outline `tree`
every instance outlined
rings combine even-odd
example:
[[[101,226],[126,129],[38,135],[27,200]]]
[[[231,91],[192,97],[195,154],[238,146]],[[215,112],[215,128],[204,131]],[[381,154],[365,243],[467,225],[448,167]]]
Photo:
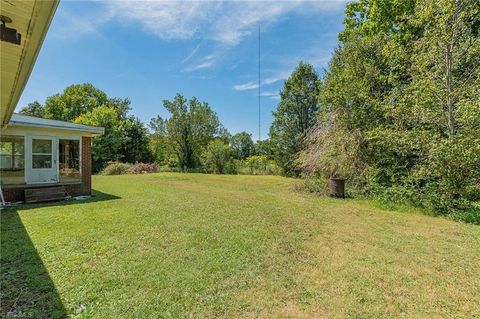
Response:
[[[207,146],[203,152],[201,158],[203,167],[206,172],[218,174],[231,173],[234,171],[234,166],[233,162],[232,151],[228,144],[224,143],[221,139],[213,139]]]
[[[106,131],[104,135],[93,138],[92,145],[92,167],[94,172],[99,172],[105,165],[109,161],[121,161],[123,158],[122,149],[125,144],[125,137],[122,126],[122,122],[115,110],[106,106],[101,106],[95,108],[88,112],[81,115],[76,118],[75,122],[80,124],[104,127]]]
[[[49,119],[68,121],[89,125],[105,127],[105,135],[93,139],[92,155],[93,159],[93,169],[95,173],[103,168],[108,161],[147,162],[154,160],[149,148],[148,131],[140,120],[128,115],[130,108],[130,100],[108,97],[106,93],[91,84],[87,83],[68,86],[62,93],[47,97],[44,107],[38,102],[31,103],[22,110],[22,114],[34,114]]]
[[[152,153],[149,148],[148,139],[148,130],[140,120],[133,116],[129,116],[125,122],[123,128],[123,132],[125,136],[122,147],[122,161],[129,163],[150,162],[154,160]]]
[[[60,94],[56,94],[47,98],[45,104],[45,117],[47,118],[66,121],[74,121],[79,116],[93,110],[95,108],[101,106],[106,106],[108,99],[106,93],[96,88],[90,83],[84,84],[76,84],[68,87]]]
[[[203,150],[212,139],[225,131],[221,125],[216,114],[207,103],[201,102],[194,97],[188,100],[178,93],[172,101],[164,100],[163,103],[164,107],[170,112],[171,116],[165,120],[168,139],[177,158],[179,166],[183,169],[196,168],[200,163],[200,157]]]
[[[155,161],[160,164],[171,164],[173,163],[169,163],[169,158],[171,158],[172,152],[170,145],[168,142],[167,131],[167,122],[159,116],[151,119],[149,125],[151,133],[149,137],[149,149],[153,156]],[[176,166],[174,162],[173,166]]]
[[[449,136],[455,135],[459,129],[456,117],[460,113],[459,106],[478,103],[479,99],[480,63],[480,39],[479,35],[480,25],[480,7],[478,1],[474,0],[451,1],[447,0],[439,0],[431,2],[420,2],[414,20],[418,24],[425,25],[423,35],[413,46],[415,53],[412,60],[412,70],[414,75],[412,85],[415,89],[411,95],[418,99],[432,98],[439,107],[439,112],[443,113],[442,125]]]
[[[254,145],[254,155],[266,155],[269,160],[273,160],[275,147],[270,139],[266,139],[264,140],[258,140]]]
[[[22,108],[19,112],[21,114],[36,117],[43,118],[45,110],[44,111],[44,106],[43,106],[37,101],[36,101],[29,103],[26,107]]]
[[[246,158],[244,162],[246,166],[250,169],[250,174],[256,175],[259,174],[265,174],[267,171],[267,167],[269,163],[268,157],[265,155],[253,155],[247,158]]]
[[[246,132],[242,132],[236,134],[231,137],[230,142],[234,158],[236,159],[243,160],[248,157],[254,154],[254,145],[251,134],[249,134]]]
[[[318,76],[312,65],[300,62],[289,78],[285,81],[284,86],[280,93],[281,99],[277,109],[273,114],[274,120],[270,130],[270,138],[275,147],[275,156],[277,161],[287,174],[296,174],[293,163],[294,155],[302,149],[303,139],[307,130],[315,123],[315,118],[319,108],[318,99],[320,84]]]

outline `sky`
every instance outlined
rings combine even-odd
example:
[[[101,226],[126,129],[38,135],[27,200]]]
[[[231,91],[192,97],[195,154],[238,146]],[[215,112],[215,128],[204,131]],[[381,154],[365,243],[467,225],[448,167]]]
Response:
[[[35,100],[44,103],[47,96],[62,92],[65,87],[78,83],[91,83],[112,97],[129,98],[131,102],[131,113],[146,123],[157,115],[168,118],[168,113],[163,107],[162,100],[171,100],[178,92],[189,98],[194,96],[208,103],[217,114],[222,124],[233,134],[246,130],[258,140],[258,30],[260,29],[260,97],[261,102],[260,139],[266,139],[273,119],[272,114],[279,102],[279,91],[294,68],[302,60],[313,65],[320,75],[324,72],[333,51],[338,44],[338,34],[343,28],[343,13],[346,2],[342,0],[303,1],[156,1],[77,1],[61,0],[29,80],[16,110]]]

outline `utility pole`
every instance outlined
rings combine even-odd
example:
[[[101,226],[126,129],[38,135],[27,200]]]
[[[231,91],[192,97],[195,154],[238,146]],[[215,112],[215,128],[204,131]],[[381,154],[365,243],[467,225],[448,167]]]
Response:
[[[260,58],[260,24],[258,27],[258,139],[260,142],[261,138],[261,76],[260,69],[261,65]]]

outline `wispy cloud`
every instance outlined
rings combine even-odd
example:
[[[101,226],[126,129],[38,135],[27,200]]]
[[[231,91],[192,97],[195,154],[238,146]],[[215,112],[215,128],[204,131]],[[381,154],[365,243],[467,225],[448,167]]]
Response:
[[[194,55],[195,57],[195,55],[199,49],[201,45],[201,41],[187,56],[183,59],[181,63],[183,64],[190,60]]]
[[[261,80],[261,86],[268,85],[287,79],[291,72],[291,68],[288,68],[275,73],[275,74],[263,80]],[[233,86],[234,90],[238,91],[242,91],[256,89],[258,88],[258,81],[250,81],[252,82],[248,82],[239,84]]]
[[[56,32],[52,33],[53,37],[63,40],[67,40],[76,39],[88,35],[93,35],[103,37],[99,30],[100,27],[111,20],[114,17],[108,13],[103,13],[101,9],[91,11],[85,14],[89,16],[88,20],[72,12],[59,8],[54,21],[59,27],[56,28]]]
[[[279,71],[275,71],[272,75],[264,79],[262,82],[263,85],[267,85],[275,83],[279,81],[283,81],[287,79],[293,70],[293,68],[289,67],[285,67],[287,68],[280,69]]]
[[[233,86],[233,89],[237,91],[242,91],[256,89],[258,88],[258,82],[253,81],[251,82],[244,83],[242,84],[238,84]]]
[[[287,80],[300,61],[312,64],[317,69],[321,69],[326,67],[331,57],[331,51],[323,49],[321,45],[314,46],[305,51],[293,56],[289,55],[279,56],[272,58],[273,68],[262,70],[261,88],[267,87],[281,81]],[[241,83],[233,86],[233,90],[240,91],[252,90],[258,88],[258,81],[249,81],[251,82]],[[276,99],[280,98],[278,92],[266,91],[261,94],[261,96],[270,97]]]
[[[255,31],[258,26],[267,27],[285,15],[293,11],[310,13],[315,12],[342,9],[348,0],[291,0],[237,1],[230,0],[218,1],[185,0],[181,1],[160,1],[116,0],[114,1],[92,2],[95,9],[82,13],[82,19],[73,13],[67,13],[60,7],[58,14],[63,30],[62,34],[75,37],[86,34],[94,33],[103,25],[113,20],[121,22],[123,25],[134,24],[138,25],[144,30],[166,40],[190,39],[196,37],[215,41],[228,45],[236,45],[245,37]]]
[[[184,69],[185,71],[190,72],[199,70],[206,69],[213,67],[215,61],[215,57],[212,55],[208,55],[200,59],[200,61],[195,64],[191,65]]]
[[[332,51],[324,49],[322,44],[317,44],[305,51],[295,55],[279,56],[275,59],[276,68],[264,70],[264,73],[267,74],[262,81],[262,85],[269,85],[281,81],[285,81],[289,77],[300,61],[311,64],[318,70],[326,68],[331,57]]]
[[[261,92],[260,96],[264,97],[268,97],[274,99],[280,99],[279,92],[277,91],[264,91],[266,92]]]
[[[189,39],[195,37],[201,37],[228,45],[236,45],[246,36],[252,33],[258,25],[267,26],[276,21],[284,15],[293,11],[304,11],[309,13],[321,10],[333,10],[344,7],[346,0],[288,1],[121,1],[107,1],[108,16],[132,23],[138,24],[145,30],[163,39]]]

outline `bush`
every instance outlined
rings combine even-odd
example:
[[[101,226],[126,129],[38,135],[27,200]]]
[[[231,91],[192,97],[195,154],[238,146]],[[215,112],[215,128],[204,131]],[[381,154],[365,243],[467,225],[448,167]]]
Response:
[[[429,159],[429,176],[435,185],[436,191],[442,195],[453,199],[462,198],[469,200],[477,200],[480,192],[480,139],[473,136],[457,134],[457,135],[440,141],[431,148]]]
[[[231,149],[227,144],[222,141],[217,139],[210,142],[207,146],[202,155],[201,159],[204,170],[208,173],[222,174],[227,173],[235,173],[235,168],[233,159]]]
[[[101,175],[117,175],[126,174],[128,171],[131,165],[130,164],[122,163],[115,161],[110,161],[106,167],[101,171]]]
[[[366,167],[361,155],[362,136],[359,130],[348,130],[346,127],[335,122],[336,114],[332,114],[323,118],[320,117],[318,123],[308,130],[307,135],[304,141],[305,145],[304,149],[296,155],[295,164],[302,172],[305,176],[315,176],[321,174],[328,178],[333,177],[348,179],[355,179],[363,175]]]
[[[273,161],[268,159],[267,155],[254,155],[254,156],[247,157],[243,163],[244,166],[248,168],[248,172],[253,175],[280,175],[281,171],[280,167]],[[243,169],[242,172],[243,174]]]
[[[159,171],[163,172],[167,172],[186,173],[202,173],[205,171],[200,168],[189,168],[183,169],[179,167],[175,166],[164,165],[159,168]]]
[[[138,163],[132,166],[128,169],[127,173],[132,174],[152,173],[154,173],[159,172],[159,168],[158,163],[154,162],[152,163]]]
[[[452,213],[452,218],[455,220],[461,221],[478,225],[480,225],[480,202],[473,204],[471,208],[464,211],[457,212],[453,214]]]

